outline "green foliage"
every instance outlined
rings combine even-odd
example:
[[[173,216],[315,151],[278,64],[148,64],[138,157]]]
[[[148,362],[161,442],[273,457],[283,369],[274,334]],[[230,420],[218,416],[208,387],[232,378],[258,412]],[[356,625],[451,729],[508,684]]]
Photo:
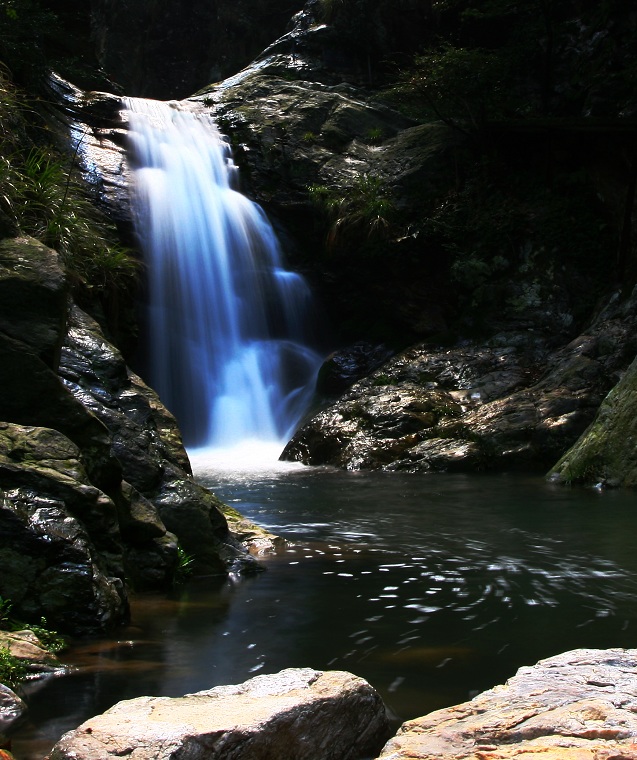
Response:
[[[43,8],[34,0],[0,0],[0,59],[10,66],[14,74],[24,81],[35,81],[46,71],[46,63],[43,48],[48,40],[54,40],[60,32],[55,14]]]
[[[8,648],[0,646],[0,683],[14,689],[24,681],[27,675],[27,671],[26,667],[22,661],[11,654]]]
[[[184,583],[193,573],[195,560],[194,556],[189,554],[180,546],[178,546],[177,553],[177,565],[174,577],[174,583]]]
[[[26,628],[34,633],[42,645],[45,650],[54,654],[64,650],[69,645],[64,636],[55,631],[48,628],[46,619],[42,617],[39,625],[35,625],[18,622],[14,623],[14,630],[22,630]]]
[[[381,143],[384,135],[382,127],[372,127],[367,130],[365,137],[365,142],[371,145],[377,145]]]
[[[0,221],[4,218],[6,226],[11,225],[22,233],[30,235],[57,250],[74,282],[85,290],[94,290],[99,298],[107,299],[116,292],[130,290],[136,284],[139,265],[133,255],[119,244],[115,231],[101,214],[86,193],[78,174],[75,155],[68,157],[57,152],[47,145],[37,145],[29,138],[26,125],[27,115],[32,116],[21,102],[5,70],[0,69]]]
[[[311,202],[324,213],[328,226],[327,249],[333,251],[340,251],[346,247],[368,253],[376,253],[382,245],[391,237],[397,216],[397,211],[389,189],[380,177],[368,174],[357,176],[351,186],[343,189],[330,188],[323,185],[312,185],[308,189]]]
[[[52,653],[56,653],[63,650],[67,645],[66,639],[55,631],[48,628],[46,619],[42,617],[39,625],[30,624],[18,619],[11,617],[12,602],[0,596],[0,630],[15,631],[25,630],[26,629],[32,631],[42,645],[44,649]]]
[[[438,49],[415,57],[413,67],[402,74],[401,79],[394,87],[394,99],[404,107],[411,105],[412,111],[417,111],[420,103],[421,116],[437,118],[450,126],[465,131],[480,129],[487,119],[500,118],[514,108],[508,83],[509,75],[507,59],[497,52],[478,48],[473,49],[456,47],[448,43]]]
[[[9,620],[10,613],[12,606],[11,600],[6,600],[0,595],[0,629],[3,629]]]

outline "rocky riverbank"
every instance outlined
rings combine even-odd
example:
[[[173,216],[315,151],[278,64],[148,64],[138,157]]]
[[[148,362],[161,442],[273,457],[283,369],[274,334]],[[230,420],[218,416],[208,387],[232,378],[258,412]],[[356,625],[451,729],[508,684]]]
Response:
[[[130,753],[139,758],[171,758],[185,753],[194,758],[218,758],[322,760],[350,760],[373,756],[383,760],[413,760],[427,758],[501,760],[512,757],[575,758],[618,758],[633,760],[637,755],[637,732],[634,685],[637,674],[637,650],[574,650],[520,669],[513,678],[465,703],[404,723],[394,738],[385,743],[389,731],[385,708],[371,685],[349,673],[291,669],[277,674],[259,676],[237,686],[223,686],[179,698],[141,698],[123,702],[66,734],[51,751],[50,760],[104,760]]]

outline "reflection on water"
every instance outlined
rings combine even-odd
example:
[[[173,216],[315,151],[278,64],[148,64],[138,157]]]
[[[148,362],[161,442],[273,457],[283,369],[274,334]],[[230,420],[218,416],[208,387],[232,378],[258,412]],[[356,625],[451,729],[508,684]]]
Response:
[[[211,484],[219,496],[256,521],[289,539],[286,548],[267,560],[268,572],[253,578],[190,584],[168,599],[144,596],[133,601],[133,625],[113,640],[80,644],[71,654],[77,673],[39,685],[29,692],[33,728],[25,730],[16,746],[18,760],[34,760],[64,731],[119,700],[143,694],[178,695],[296,666],[350,670],[372,682],[400,721],[460,701],[511,676],[518,667],[574,647],[634,646],[637,593],[637,558],[632,546],[634,493],[563,489],[538,480],[518,477],[418,476],[348,473],[305,468],[252,474],[206,473],[200,463],[200,477]]]

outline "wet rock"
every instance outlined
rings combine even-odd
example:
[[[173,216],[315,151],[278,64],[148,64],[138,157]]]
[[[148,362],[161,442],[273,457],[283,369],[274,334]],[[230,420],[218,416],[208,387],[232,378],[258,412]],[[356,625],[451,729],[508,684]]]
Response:
[[[392,350],[383,345],[376,345],[363,341],[335,352],[323,363],[317,381],[317,393],[327,396],[336,396],[341,394],[358,380],[368,375],[389,359],[392,354]]]
[[[121,477],[118,463],[111,454],[106,430],[100,422],[65,389],[56,372],[66,328],[70,303],[66,278],[57,253],[29,238],[2,241],[0,252],[0,331],[0,419],[19,424],[54,428],[61,431],[81,448],[84,465],[98,487],[107,488],[118,483]]]
[[[50,760],[108,758],[131,754],[138,758],[168,758],[180,755],[196,758],[232,760],[236,758],[295,758],[299,760],[351,760],[376,755],[389,733],[385,708],[378,694],[363,680],[349,673],[333,671],[323,672],[306,669],[289,669],[273,675],[258,676],[240,685],[219,687],[178,698],[158,698],[144,697],[119,703],[105,713],[86,722],[63,737],[51,751]]]
[[[107,495],[92,485],[81,461],[79,449],[58,431],[0,423],[0,596],[11,600],[14,613],[25,619],[39,621],[43,615],[52,627],[69,632],[86,632],[101,628],[109,628],[126,619],[129,608],[122,578],[124,574],[122,551],[115,505]]]
[[[4,738],[11,734],[14,729],[20,724],[26,715],[27,708],[24,702],[9,688],[3,684],[0,684],[0,744],[2,744]]]
[[[0,240],[0,331],[14,339],[25,342],[46,365],[53,369],[57,368],[62,341],[65,333],[66,319],[70,301],[69,284],[61,266],[58,254],[31,237]]]
[[[59,659],[53,654],[45,649],[35,634],[30,629],[16,632],[0,631],[0,647],[8,649],[12,656],[20,659],[30,673],[45,673],[63,669]],[[3,732],[0,727],[0,734]]]
[[[637,487],[637,359],[628,368],[620,381],[603,401],[593,422],[572,448],[567,451],[550,473],[550,478],[569,483],[578,482],[613,487],[620,486]]]
[[[105,339],[98,324],[78,308],[72,308],[68,333],[63,346],[59,372],[70,392],[103,423],[109,433],[112,453],[120,464],[124,481],[120,494],[114,496],[120,515],[120,524],[128,545],[131,573],[143,587],[153,587],[161,557],[165,559],[164,586],[175,566],[177,543],[193,558],[192,570],[198,574],[225,574],[230,568],[247,572],[260,569],[239,542],[230,533],[218,499],[192,479],[190,466],[175,419],[161,403],[156,393],[128,369],[119,351]],[[139,561],[144,550],[149,551],[146,560]],[[142,568],[148,568],[148,574],[139,574]]]
[[[637,758],[637,727],[634,686],[637,669],[637,650],[612,649],[604,650],[583,649],[565,653],[542,661],[532,667],[524,667],[505,684],[485,692],[468,702],[404,723],[396,737],[390,740],[379,756],[379,760],[409,760],[473,758],[483,760],[503,760],[516,757],[585,758]]]
[[[555,349],[550,340],[533,332],[496,335],[484,345],[469,344],[443,349],[423,345],[404,351],[365,379],[357,383],[335,403],[320,412],[294,435],[281,457],[314,465],[329,464],[348,469],[378,469],[416,471],[509,469],[546,470],[578,439],[592,420],[599,405],[632,358],[631,347],[637,322],[637,303],[634,298],[623,303],[611,305],[587,331],[563,347]]]

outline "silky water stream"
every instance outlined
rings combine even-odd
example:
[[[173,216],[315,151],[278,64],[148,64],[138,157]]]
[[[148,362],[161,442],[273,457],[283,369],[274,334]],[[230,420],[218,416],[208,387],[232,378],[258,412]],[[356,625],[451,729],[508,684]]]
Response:
[[[27,683],[23,690],[30,708],[28,721],[13,741],[17,760],[40,760],[61,734],[122,699],[145,695],[175,696],[292,667],[351,670],[377,687],[398,722],[462,700],[511,676],[519,666],[576,647],[636,646],[637,640],[637,554],[634,550],[635,493],[561,488],[539,479],[510,476],[413,475],[347,472],[274,463],[278,453],[308,405],[320,359],[310,340],[311,300],[303,279],[283,268],[276,239],[261,210],[233,189],[233,165],[225,145],[207,115],[165,104],[129,100],[136,179],[136,214],[149,268],[150,379],[181,423],[198,478],[243,514],[288,540],[278,553],[262,559],[268,571],[251,578],[205,579],[176,586],[169,595],[132,595],[132,625],[105,638],[75,642],[63,659],[73,668],[68,675]],[[268,464],[247,472],[227,453],[248,440],[275,452]]]
[[[310,344],[316,319],[308,286],[300,275],[285,268],[275,233],[261,208],[236,190],[237,174],[229,148],[209,115],[199,106],[130,98],[126,100],[134,180],[131,200],[148,274],[148,303],[149,381],[177,418],[188,449],[213,449],[226,455],[229,448],[258,444],[280,452],[308,408],[322,357]]]

